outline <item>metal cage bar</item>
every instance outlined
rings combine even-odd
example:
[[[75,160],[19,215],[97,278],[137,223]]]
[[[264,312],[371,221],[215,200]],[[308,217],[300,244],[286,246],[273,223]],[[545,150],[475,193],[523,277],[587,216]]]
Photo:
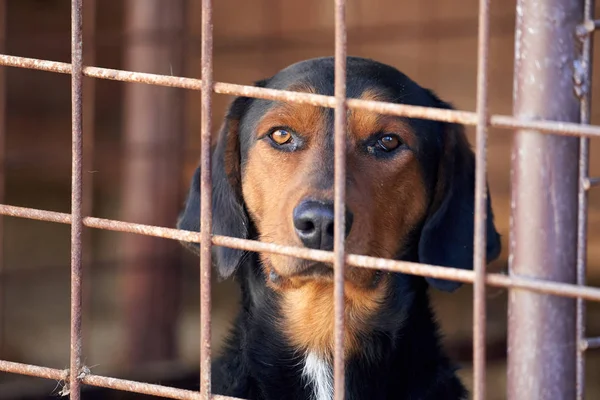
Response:
[[[334,261],[334,394],[335,400],[344,400],[345,394],[345,366],[344,343],[345,304],[344,297],[345,253],[345,204],[346,182],[346,122],[347,116],[346,93],[346,58],[347,54],[346,31],[346,0],[335,0],[335,85],[334,92],[335,96],[334,123]]]
[[[486,158],[487,144],[488,112],[488,80],[490,5],[490,0],[480,0],[479,2],[478,35],[477,97],[476,154],[475,195],[474,242],[474,254],[473,258],[475,275],[474,279],[473,306],[473,348],[474,400],[485,400],[486,396],[486,289],[485,281],[486,251],[487,184],[486,179],[487,162]]]
[[[0,203],[5,203],[6,169],[6,132],[7,128],[6,97],[6,72],[0,69]],[[4,280],[1,278],[4,272],[4,254],[5,256],[4,245],[5,231],[4,218],[0,216],[0,358],[4,354],[5,328],[5,301],[6,301]],[[6,2],[0,2],[0,52],[4,52],[6,47],[6,7]]]
[[[346,265],[448,279],[474,284],[474,399],[485,399],[485,301],[486,285],[522,290],[577,299],[578,320],[577,325],[578,351],[577,394],[583,393],[583,351],[600,346],[600,338],[585,338],[583,322],[584,300],[600,301],[600,288],[585,286],[585,217],[587,209],[586,191],[600,183],[600,179],[587,177],[589,150],[587,137],[600,137],[600,126],[589,126],[589,90],[581,96],[581,123],[546,120],[534,121],[512,116],[488,115],[489,0],[480,0],[478,46],[477,112],[447,110],[346,98],[346,43],[345,0],[335,0],[335,95],[329,96],[291,92],[213,81],[212,0],[202,0],[202,80],[129,71],[83,66],[82,0],[72,0],[71,31],[72,60],[70,64],[0,54],[0,65],[72,74],[72,208],[69,214],[0,204],[0,215],[71,224],[71,336],[70,369],[62,370],[0,360],[0,371],[66,381],[72,399],[80,399],[80,383],[177,399],[234,399],[230,397],[211,395],[210,378],[211,343],[210,310],[211,246],[216,245],[253,251],[270,252],[335,264],[335,348],[334,365],[335,399],[344,399],[344,297],[343,276]],[[345,195],[345,116],[347,109],[360,109],[386,114],[474,125],[477,129],[474,260],[474,271],[464,270],[350,254],[346,254],[343,242]],[[211,111],[213,92],[217,93],[286,101],[335,108],[335,246],[333,252],[278,245],[211,234],[212,220],[210,149],[212,124]],[[200,243],[201,295],[201,391],[197,392],[95,375],[81,364],[81,277],[82,247],[81,236],[84,227],[126,232]],[[83,122],[82,117],[83,76],[96,78],[200,90],[202,99],[201,154],[201,233],[168,228],[83,216],[82,203]],[[485,273],[486,167],[487,127],[533,130],[537,133],[583,136],[580,140],[578,207],[577,285],[523,276]],[[591,39],[588,35],[600,24],[592,19],[593,0],[586,0],[584,22],[580,25],[587,34],[582,40],[584,45],[581,61],[583,69],[582,81],[589,86],[591,59]],[[540,140],[549,142],[557,138],[540,134]],[[526,5],[526,0],[520,0],[518,7]]]
[[[579,138],[578,201],[577,230],[577,247],[576,284],[585,286],[586,280],[587,258],[587,227],[588,197],[586,183],[589,178],[589,138]],[[575,90],[580,99],[580,123],[589,125],[591,114],[591,71],[593,43],[592,31],[584,30],[584,33],[579,35],[582,42],[581,59],[575,72]],[[585,389],[585,318],[586,310],[584,298],[576,298],[576,338],[577,342],[576,351],[576,400],[583,400]],[[593,22],[595,0],[585,0],[584,6],[583,27]]]
[[[477,125],[477,114],[473,112],[441,109],[357,99],[347,99],[347,105],[349,109],[359,109],[383,114],[425,119],[470,125]],[[252,86],[220,82],[213,82],[214,93],[275,100],[333,108],[335,107],[335,98],[330,96],[256,87]],[[542,133],[572,136],[579,136],[600,137],[600,126],[560,121],[540,120],[528,120],[506,115],[490,115],[489,127],[508,129],[525,129],[536,130]],[[174,76],[170,76],[87,66],[82,70],[85,76],[124,82],[141,83],[195,90],[201,90],[202,81],[198,79]],[[0,66],[6,66],[39,70],[67,74],[71,74],[71,65],[66,63],[7,55],[0,55]],[[589,181],[592,187],[600,184],[599,178],[593,178]]]
[[[577,139],[554,135],[543,135],[534,130],[517,130],[513,144],[511,176],[512,183],[509,270],[510,276],[523,276],[538,277],[561,282],[575,283],[577,224],[578,155],[579,143]],[[515,47],[514,98],[514,114],[525,119],[545,118],[578,123],[580,116],[580,102],[574,90],[573,67],[578,57],[576,29],[583,19],[583,1],[566,2],[561,0],[549,0],[542,2],[518,0]],[[571,399],[575,397],[576,312],[575,301],[512,289],[509,293],[508,333],[508,375],[507,392],[509,400],[538,398],[545,399]]]
[[[200,236],[200,289],[201,295],[200,314],[200,338],[201,342],[200,353],[200,389],[203,399],[209,400],[211,396],[211,289],[211,253],[212,213],[211,151],[213,72],[212,0],[202,0],[202,19],[201,23],[202,35],[201,62],[201,74],[203,82],[201,89],[201,172],[200,183],[201,187],[200,224],[201,229]]]
[[[72,183],[71,206],[71,333],[70,356],[69,389],[71,400],[80,400],[80,383],[79,376],[81,368],[82,342],[81,317],[82,303],[82,245],[83,217],[82,213],[83,147],[83,120],[82,116],[83,106],[82,102],[83,90],[83,19],[82,0],[71,0],[71,47],[72,69],[71,75],[72,79]]]
[[[474,272],[468,270],[366,256],[351,254],[346,254],[346,263],[350,266],[382,270],[457,281],[465,283],[474,283]],[[600,302],[600,288],[564,283],[560,283],[547,280],[494,273],[488,273],[486,277],[486,284],[496,287],[525,289],[539,293],[575,298],[580,297],[587,300]],[[300,258],[313,261],[333,263],[334,259],[334,252],[281,245],[218,235],[212,235],[211,240],[213,245],[258,252],[266,252]],[[91,228],[148,235],[169,239],[191,242],[200,243],[200,234],[195,232],[93,217],[85,217],[83,221],[84,225]],[[0,205],[0,214],[16,217],[67,224],[71,223],[71,214],[5,205]]]

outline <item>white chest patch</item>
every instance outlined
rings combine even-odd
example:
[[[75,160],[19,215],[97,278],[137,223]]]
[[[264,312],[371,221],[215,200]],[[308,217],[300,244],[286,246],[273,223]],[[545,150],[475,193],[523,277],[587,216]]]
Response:
[[[313,352],[309,352],[306,356],[302,374],[308,383],[312,388],[313,393],[312,400],[332,400],[334,391],[333,382],[333,369],[329,362],[326,361]]]

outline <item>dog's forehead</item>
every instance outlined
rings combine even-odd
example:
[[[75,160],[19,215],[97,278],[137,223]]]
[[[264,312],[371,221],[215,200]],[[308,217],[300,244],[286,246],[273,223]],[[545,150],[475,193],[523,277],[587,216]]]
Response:
[[[376,91],[381,92],[383,98],[381,100],[419,105],[424,105],[431,102],[427,92],[405,75],[393,67],[368,59],[356,57],[348,57],[346,67],[347,83],[347,96],[351,98],[360,98],[367,91],[371,92]],[[330,96],[334,94],[335,68],[335,60],[331,57],[306,60],[296,63],[280,71],[267,81],[266,87],[283,90],[295,90],[299,87],[310,87],[312,92]]]
[[[431,94],[408,77],[393,67],[368,59],[357,57],[348,57],[346,66],[347,74],[347,97],[421,106],[434,106],[435,100]],[[261,82],[261,86],[272,89],[298,91],[331,96],[334,94],[335,68],[334,58],[329,57],[305,60],[291,65],[283,69],[270,78]],[[244,123],[242,130],[252,130],[268,110],[283,103],[276,101],[262,99],[254,99],[242,119]],[[332,113],[331,109],[326,113]]]

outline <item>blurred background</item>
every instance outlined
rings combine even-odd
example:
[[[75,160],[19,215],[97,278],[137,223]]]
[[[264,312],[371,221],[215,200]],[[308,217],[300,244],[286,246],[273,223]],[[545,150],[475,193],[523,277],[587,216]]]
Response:
[[[199,349],[199,261],[173,241],[121,233],[86,229],[84,240],[84,362],[94,373],[197,389]],[[174,227],[193,170],[199,160],[200,92],[86,78],[84,92],[85,214],[146,224]],[[349,54],[372,58],[393,65],[461,110],[475,110],[478,0],[347,0]],[[69,291],[70,227],[65,225],[4,217],[0,250],[0,359],[64,369],[69,365]],[[5,144],[0,156],[0,203],[70,213],[71,122],[70,76],[30,70],[0,67],[0,140]],[[271,75],[287,65],[306,58],[333,55],[334,29],[333,3],[320,0],[262,0],[246,1],[222,0],[214,1],[214,80],[246,84]],[[200,0],[84,0],[85,65],[200,78]],[[5,54],[70,62],[70,2],[66,0],[0,0],[0,44]],[[490,65],[491,112],[509,115],[512,111],[515,0],[492,1]],[[463,366],[461,376],[471,388],[472,289],[468,284],[454,295],[431,291],[450,355]],[[502,257],[489,268],[494,271],[506,271],[510,204],[510,152],[513,132],[491,129],[489,141],[489,180],[497,226],[504,239]],[[506,291],[488,288],[488,399],[505,399],[506,365]],[[0,373],[0,400],[55,398],[62,388],[58,382]],[[217,353],[237,306],[237,288],[227,280],[213,285],[213,349]],[[600,286],[600,189],[590,191],[589,236],[589,284]],[[587,353],[587,398],[600,398],[600,351]],[[588,336],[600,336],[600,304],[588,303]],[[86,388],[85,398],[124,399],[133,396],[102,389]],[[214,94],[214,127],[216,132],[230,97]],[[593,139],[591,154],[591,174],[600,176],[600,140]],[[594,99],[600,89],[600,62],[594,67]],[[600,103],[593,103],[592,123],[600,123]]]

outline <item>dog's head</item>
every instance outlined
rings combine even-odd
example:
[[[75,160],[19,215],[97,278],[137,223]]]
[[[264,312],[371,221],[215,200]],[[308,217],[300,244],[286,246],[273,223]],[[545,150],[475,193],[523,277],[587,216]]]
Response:
[[[468,269],[473,265],[474,207],[474,155],[460,125],[440,122],[383,115],[361,110],[350,110],[347,117],[346,162],[346,248],[348,253],[398,259],[408,259],[430,264]],[[333,203],[334,181],[333,110],[314,106],[240,97],[233,101],[223,124],[213,156],[213,230],[215,234],[246,238],[255,235],[264,242],[327,250],[333,247]],[[347,97],[441,108],[452,107],[392,67],[366,59],[350,57],[347,61]],[[271,78],[257,83],[261,87],[327,95],[334,94],[334,60],[329,57],[300,62],[284,69]],[[332,279],[332,266],[280,255],[264,253],[260,255],[265,274],[276,284],[291,283],[296,287],[310,281]],[[178,228],[199,231],[199,180],[197,171],[192,182],[186,206],[179,219]],[[221,275],[230,276],[243,258],[244,251],[215,246],[215,262]],[[360,288],[369,288],[377,282],[377,272],[365,269],[347,268],[347,284]],[[494,226],[490,202],[488,196],[487,243],[487,261],[499,256],[500,240]],[[461,284],[437,279],[427,279],[431,285],[444,290],[453,290]]]

